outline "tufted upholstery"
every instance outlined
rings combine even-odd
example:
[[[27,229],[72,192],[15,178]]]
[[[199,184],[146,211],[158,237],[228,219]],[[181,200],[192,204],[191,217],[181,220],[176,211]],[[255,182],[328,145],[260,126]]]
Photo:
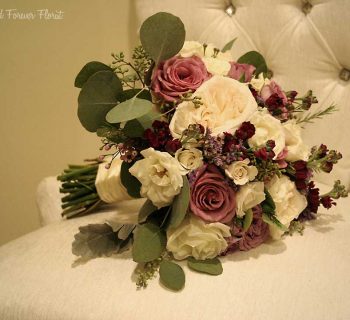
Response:
[[[346,184],[350,185],[350,72],[350,0],[315,0],[311,1],[293,0],[201,0],[191,1],[187,0],[136,0],[137,18],[139,24],[150,15],[159,11],[167,11],[180,17],[185,24],[187,35],[187,40],[196,40],[213,44],[220,48],[233,38],[238,37],[232,50],[233,57],[237,58],[247,51],[254,50],[259,51],[265,58],[274,78],[286,90],[296,90],[303,95],[308,89],[312,89],[320,101],[318,108],[323,108],[335,102],[341,110],[323,120],[316,120],[315,124],[306,126],[305,137],[310,146],[323,142],[330,147],[336,148],[343,153],[344,159],[337,165],[332,178],[328,175],[318,177],[322,182],[332,184],[334,177],[341,178]]]

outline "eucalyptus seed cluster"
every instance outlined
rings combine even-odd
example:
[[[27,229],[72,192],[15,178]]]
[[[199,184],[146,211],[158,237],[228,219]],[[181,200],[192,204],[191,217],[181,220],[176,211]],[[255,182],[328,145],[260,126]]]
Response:
[[[161,257],[157,259],[138,266],[135,272],[137,276],[137,280],[136,283],[137,289],[147,288],[148,284],[148,281],[153,279],[157,276],[159,269],[161,261],[162,263],[163,258]]]

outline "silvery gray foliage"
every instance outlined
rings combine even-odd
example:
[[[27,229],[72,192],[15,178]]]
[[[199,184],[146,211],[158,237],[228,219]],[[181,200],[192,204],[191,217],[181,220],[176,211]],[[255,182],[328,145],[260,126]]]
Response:
[[[110,256],[116,253],[120,253],[128,249],[132,242],[133,234],[132,232],[136,225],[125,225],[121,224],[118,226],[114,225],[113,228],[106,223],[102,224],[90,224],[79,228],[79,232],[74,237],[75,239],[72,244],[72,253],[84,259],[91,259],[103,256]]]

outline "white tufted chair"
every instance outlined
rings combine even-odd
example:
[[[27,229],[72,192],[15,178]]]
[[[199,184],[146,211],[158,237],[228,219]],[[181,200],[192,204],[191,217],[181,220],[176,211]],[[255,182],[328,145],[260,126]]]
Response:
[[[313,319],[350,319],[350,218],[346,211],[350,204],[350,199],[341,200],[337,207],[326,213],[322,212],[318,220],[311,223],[303,236],[288,237],[283,241],[264,245],[250,252],[236,254],[224,259],[224,275],[214,278],[186,270],[187,283],[184,291],[175,294],[160,288],[155,280],[146,291],[137,292],[131,280],[131,275],[134,265],[129,255],[92,261],[76,268],[70,268],[74,258],[70,251],[70,244],[78,226],[102,221],[113,214],[136,212],[137,204],[123,203],[112,211],[68,221],[60,221],[57,185],[54,179],[45,179],[39,187],[38,196],[44,227],[0,248],[0,320],[19,319],[83,319],[197,319]],[[350,111],[350,0],[317,1],[283,0],[239,0],[230,2],[223,0],[135,0],[138,23],[157,11],[168,11],[180,16],[185,24],[188,39],[210,42],[220,47],[233,38],[238,38],[232,50],[235,59],[248,50],[257,50],[264,55],[276,81],[287,90],[294,89],[301,93],[312,88],[319,99],[321,108],[333,102],[339,106],[339,112],[306,128],[305,136],[310,145],[322,142],[343,152],[344,157],[332,177],[324,176],[319,177],[321,187],[332,184],[333,178],[340,177],[349,187],[350,183]]]

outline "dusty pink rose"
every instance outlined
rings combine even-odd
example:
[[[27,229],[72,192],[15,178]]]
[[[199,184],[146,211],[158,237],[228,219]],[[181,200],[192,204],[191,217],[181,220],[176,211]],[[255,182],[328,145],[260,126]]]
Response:
[[[287,98],[285,94],[282,90],[280,86],[274,81],[273,80],[268,84],[263,86],[263,87],[260,94],[264,102],[266,102],[272,95],[276,95],[281,99],[282,99],[283,104],[286,104],[287,102]]]
[[[189,58],[178,57],[174,57],[161,63],[154,72],[152,82],[152,89],[156,95],[166,101],[170,102],[177,101],[180,95],[190,91],[193,92],[210,76],[205,66],[205,65],[199,57],[194,56]]]
[[[231,62],[231,68],[228,74],[228,76],[234,79],[239,80],[241,79],[243,74],[244,74],[245,78],[244,82],[248,82],[251,81],[253,74],[254,73],[256,69],[253,65],[236,63],[237,62]]]
[[[225,179],[224,175],[220,171],[215,165],[210,164],[202,166],[197,172],[196,177],[191,187],[190,210],[191,208],[192,213],[208,222],[215,222],[230,223],[235,215],[236,203],[236,196],[235,192]]]

